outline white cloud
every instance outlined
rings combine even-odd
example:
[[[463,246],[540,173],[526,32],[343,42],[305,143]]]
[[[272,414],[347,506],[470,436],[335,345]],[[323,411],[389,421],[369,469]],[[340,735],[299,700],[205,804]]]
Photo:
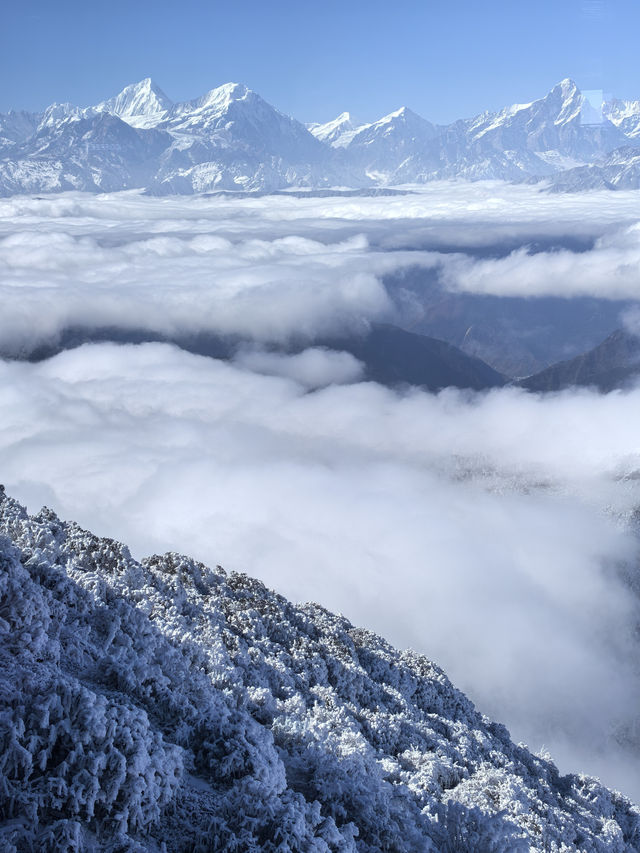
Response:
[[[0,240],[0,296],[4,305],[0,321],[0,341],[10,350],[47,339],[69,326],[112,326],[125,329],[144,329],[166,334],[206,331],[243,335],[262,340],[282,340],[295,335],[315,335],[349,327],[363,318],[373,319],[391,315],[392,305],[377,275],[404,263],[402,258],[368,252],[363,240],[355,238],[330,246],[303,238],[250,239],[234,244],[224,238],[211,235],[181,236],[145,236],[121,245],[103,247],[97,238],[34,230],[18,230]]]
[[[287,355],[255,349],[243,349],[236,355],[235,363],[256,373],[275,376],[289,377],[303,386],[312,389],[334,384],[353,383],[363,378],[364,365],[349,353],[332,351],[325,348],[312,347],[294,355]]]
[[[424,187],[413,195],[378,198],[149,199],[136,194],[0,199],[0,344],[4,351],[53,338],[68,325],[111,325],[170,334],[204,331],[247,335],[256,341],[230,364],[199,358],[165,345],[84,347],[38,365],[0,362],[0,471],[8,489],[36,510],[42,502],[98,532],[128,541],[139,556],[154,550],[176,549],[256,575],[293,598],[313,598],[402,644],[411,644],[445,666],[452,679],[535,749],[545,743],[566,769],[589,769],[638,796],[635,755],[609,735],[635,725],[640,688],[637,672],[637,601],[618,576],[637,565],[637,543],[631,523],[640,498],[639,391],[603,396],[582,392],[540,398],[508,389],[482,396],[410,393],[402,397],[371,383],[356,384],[362,369],[352,356],[311,348],[292,358],[269,352],[268,342],[343,330],[366,320],[393,317],[396,309],[382,283],[383,277],[415,264],[442,273],[451,287],[491,293],[637,295],[638,193],[546,195],[534,187],[454,183]],[[521,246],[547,242],[565,249],[527,254]],[[579,254],[566,248],[573,239],[593,248]]]
[[[636,224],[624,227],[597,240],[593,249],[578,253],[566,250],[532,253],[525,247],[517,249],[504,258],[477,259],[462,255],[446,258],[442,279],[449,289],[502,296],[561,296],[565,297],[590,296],[612,299],[640,299],[640,226]]]
[[[633,726],[640,696],[633,631],[638,604],[618,576],[622,567],[635,565],[637,546],[624,524],[638,501],[640,391],[602,397],[586,392],[538,398],[509,389],[479,396],[457,393],[397,395],[372,383],[330,387],[311,393],[290,378],[257,375],[246,368],[189,355],[165,344],[139,346],[89,345],[38,365],[3,363],[0,370],[0,469],[8,489],[36,510],[43,501],[98,532],[128,541],[136,555],[174,549],[256,575],[294,599],[313,599],[383,633],[398,644],[415,646],[445,667],[455,683],[469,691],[481,709],[507,722],[532,748],[549,747],[564,768],[598,771],[608,782],[632,789],[635,758],[611,741],[611,730]]]
[[[637,195],[631,192],[569,195],[547,195],[535,187],[454,183],[417,188],[412,195],[368,198],[147,198],[135,192],[93,197],[75,193],[41,199],[23,197],[0,200],[0,344],[7,353],[53,339],[68,326],[140,328],[167,335],[205,331],[246,336],[263,341],[281,341],[296,335],[312,337],[349,329],[365,320],[393,319],[395,309],[380,280],[411,265],[439,270],[448,287],[475,292],[529,296],[591,294],[607,298],[638,297],[639,241]],[[532,242],[563,245],[574,240],[595,248],[582,254],[566,249],[529,255],[524,247]]]

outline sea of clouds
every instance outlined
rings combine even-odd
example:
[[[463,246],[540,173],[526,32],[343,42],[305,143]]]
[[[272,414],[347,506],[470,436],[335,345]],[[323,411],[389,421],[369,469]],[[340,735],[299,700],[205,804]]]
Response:
[[[362,381],[362,366],[351,356],[314,347],[312,337],[398,315],[383,278],[408,267],[425,267],[454,289],[501,294],[589,294],[611,299],[640,297],[638,196],[628,192],[549,197],[535,188],[492,185],[439,184],[407,196],[375,198],[152,199],[133,193],[0,200],[0,348],[18,355],[74,326],[149,329],[167,335],[200,331],[237,334],[251,339],[230,363],[190,354],[169,343],[86,345],[38,363],[0,360],[0,477],[10,493],[36,511],[43,503],[94,531],[127,541],[136,557],[172,549],[257,576],[293,600],[313,600],[436,660],[484,712],[506,723],[516,739],[549,751],[563,770],[592,772],[640,800],[637,776],[640,695],[637,508],[640,504],[640,389],[602,395],[582,389],[544,397],[509,388],[487,393],[396,391]],[[263,348],[302,333],[312,341],[306,351],[290,356]]]
[[[52,340],[69,327],[107,326],[150,331],[169,336],[202,332],[246,336],[262,342],[285,342],[294,336],[314,337],[351,331],[365,320],[397,320],[400,307],[390,299],[381,280],[410,267],[431,270],[450,290],[510,296],[589,295],[611,299],[636,298],[640,290],[640,210],[633,192],[551,196],[536,188],[488,184],[441,183],[405,195],[388,197],[327,198],[263,197],[254,199],[214,198],[147,198],[136,192],[96,196],[73,194],[45,198],[19,197],[0,200],[0,347],[5,354],[19,353]],[[564,247],[567,242],[580,242],[581,252]]]

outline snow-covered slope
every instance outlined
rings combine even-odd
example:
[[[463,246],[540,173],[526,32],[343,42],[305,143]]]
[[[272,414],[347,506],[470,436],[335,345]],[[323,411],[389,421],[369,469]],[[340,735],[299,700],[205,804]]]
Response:
[[[217,87],[198,99],[174,104],[149,77],[97,105],[83,108],[64,103],[51,105],[40,115],[13,113],[0,117],[0,194],[74,188],[94,191],[140,187],[155,193],[188,193],[221,190],[274,190],[289,187],[369,186],[419,182],[442,178],[523,180],[555,175],[569,169],[590,165],[616,149],[627,146],[640,148],[640,102],[611,100],[596,117],[573,80],[563,80],[541,99],[437,127],[405,106],[374,122],[360,125],[348,112],[328,123],[305,126],[275,109],[247,87],[233,82]],[[104,126],[109,118],[117,120],[101,150],[93,137],[95,128]],[[130,163],[131,129],[137,132],[136,159]],[[140,147],[145,148],[144,167],[138,155]],[[87,145],[93,146],[93,159],[87,159]],[[62,136],[72,144],[60,146]]]
[[[159,130],[138,130],[112,113],[103,112],[87,116],[71,115],[39,128],[27,142],[13,147],[0,166],[0,191],[7,193],[57,191],[73,189],[91,191],[113,191],[149,185],[155,180],[158,159],[172,141],[169,135]]]
[[[0,489],[0,850],[272,851],[417,851],[447,853],[514,853],[528,851],[634,853],[640,846],[640,809],[588,777],[560,776],[554,764],[512,743],[505,728],[483,717],[435,665],[413,651],[398,652],[378,637],[313,604],[295,606],[248,577],[209,568],[174,553],[135,562],[121,543],[96,537],[44,509],[32,518]]]
[[[437,169],[439,161],[438,156],[437,133],[435,126],[406,107],[402,107],[377,121],[361,128],[355,133],[345,149],[351,167],[374,182],[386,184],[425,180]]]
[[[576,192],[597,189],[640,189],[640,148],[628,146],[616,150],[594,163],[573,168],[552,177],[550,185],[553,192]]]
[[[640,137],[640,100],[630,101],[626,101],[613,99],[605,104],[604,103],[603,112],[604,116],[630,139],[635,139]]]

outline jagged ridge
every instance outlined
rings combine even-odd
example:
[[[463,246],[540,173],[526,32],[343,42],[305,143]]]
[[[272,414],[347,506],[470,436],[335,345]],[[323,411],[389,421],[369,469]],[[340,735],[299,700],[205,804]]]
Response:
[[[340,186],[363,187],[427,181],[440,178],[493,178],[516,180],[550,177],[571,168],[586,168],[616,150],[640,151],[640,101],[613,101],[593,107],[571,79],[563,80],[543,98],[438,127],[404,107],[370,124],[359,124],[346,112],[331,122],[306,126],[281,113],[241,83],[227,83],[194,100],[174,104],[149,77],[95,106],[81,108],[67,104],[53,104],[40,116],[17,112],[0,117],[0,194],[71,189],[99,191],[140,187],[155,193],[189,193],[216,190],[275,190],[293,186],[322,187]],[[637,186],[637,174],[614,161],[613,170],[600,185],[615,187]],[[589,188],[595,184],[593,174],[570,175],[571,188]],[[133,148],[146,150],[143,161],[130,156],[133,132],[137,138]],[[112,119],[105,134],[105,116]]]

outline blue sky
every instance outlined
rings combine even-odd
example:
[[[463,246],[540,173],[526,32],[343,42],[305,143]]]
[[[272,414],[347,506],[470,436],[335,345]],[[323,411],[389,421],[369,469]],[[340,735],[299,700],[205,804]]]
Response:
[[[404,0],[298,0],[245,0],[241,2],[121,2],[21,2],[10,0],[4,4],[0,37],[0,111],[16,108],[39,110],[55,100],[87,105],[117,93],[125,85],[150,75],[174,101],[195,97],[226,81],[244,82],[281,110],[305,121],[330,119],[346,108],[365,120],[372,120],[405,104],[429,119],[442,122],[541,96],[563,77],[572,76],[583,89],[602,88],[619,96],[640,98],[640,64],[638,60],[639,0],[539,0],[535,3]]]

